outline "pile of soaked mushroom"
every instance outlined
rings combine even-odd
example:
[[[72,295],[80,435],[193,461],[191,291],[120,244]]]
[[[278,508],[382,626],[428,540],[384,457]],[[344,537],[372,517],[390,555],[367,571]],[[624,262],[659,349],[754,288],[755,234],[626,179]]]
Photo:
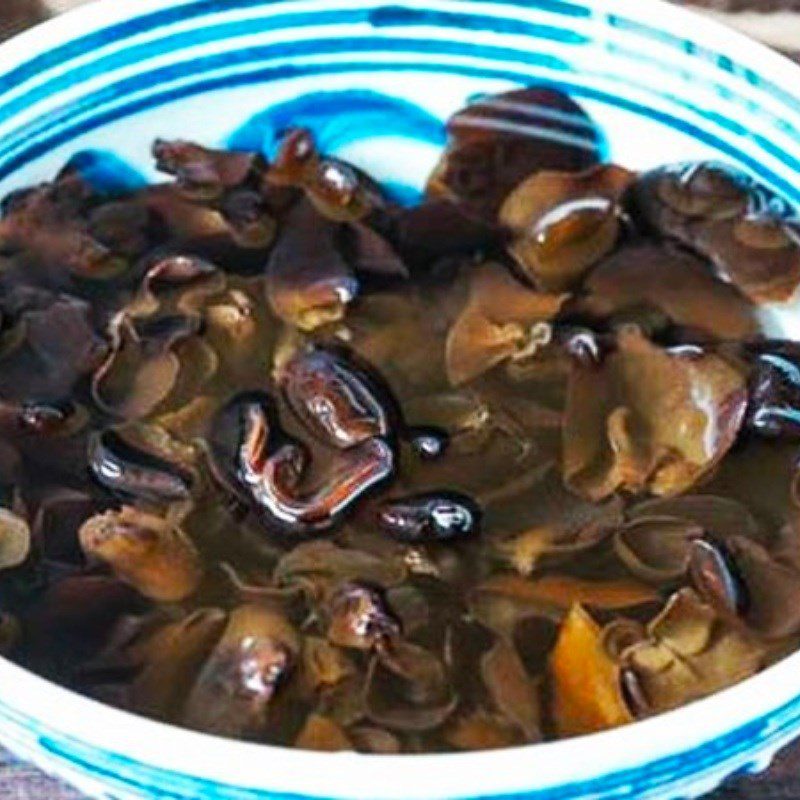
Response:
[[[576,103],[549,88],[528,88],[478,100],[449,120],[447,146],[418,205],[402,207],[356,167],[320,152],[309,130],[286,130],[271,155],[213,150],[181,141],[155,143],[155,160],[169,181],[128,194],[111,194],[73,166],[50,183],[14,193],[2,204],[0,291],[0,650],[15,661],[78,691],[150,717],[220,735],[313,749],[395,753],[499,748],[599,731],[680,706],[752,675],[800,645],[800,344],[767,339],[758,325],[761,305],[791,300],[800,282],[800,227],[785,203],[745,174],[719,163],[678,164],[639,174],[600,162],[601,137]],[[540,136],[525,133],[532,117]]]

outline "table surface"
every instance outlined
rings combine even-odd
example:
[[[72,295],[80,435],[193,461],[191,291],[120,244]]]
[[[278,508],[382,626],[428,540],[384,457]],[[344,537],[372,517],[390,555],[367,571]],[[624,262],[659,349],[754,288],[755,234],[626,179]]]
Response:
[[[800,61],[800,0],[672,0],[685,5],[692,5],[787,53]],[[728,784],[705,800],[800,800],[800,742],[780,754],[768,772],[761,776],[740,778]],[[83,800],[81,795],[44,775],[36,769],[17,762],[0,749],[0,800]],[[48,17],[82,4],[88,0],[0,0],[0,39]]]

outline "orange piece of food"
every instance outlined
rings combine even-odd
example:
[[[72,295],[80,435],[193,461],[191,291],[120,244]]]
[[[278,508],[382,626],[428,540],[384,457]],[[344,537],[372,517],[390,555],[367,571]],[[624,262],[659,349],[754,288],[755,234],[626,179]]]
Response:
[[[552,695],[552,716],[559,736],[573,736],[591,733],[633,722],[633,718],[622,697],[619,679],[619,667],[603,649],[598,625],[581,606],[575,604],[562,624],[561,630],[550,660],[550,672]]]

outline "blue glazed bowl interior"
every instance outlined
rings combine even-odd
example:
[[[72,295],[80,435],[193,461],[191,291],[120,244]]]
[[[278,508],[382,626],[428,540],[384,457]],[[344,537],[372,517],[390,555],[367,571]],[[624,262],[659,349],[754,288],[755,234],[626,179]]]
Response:
[[[443,120],[472,97],[530,83],[550,84],[571,94],[594,116],[605,134],[607,159],[635,168],[691,157],[719,156],[739,163],[794,201],[800,194],[791,174],[800,166],[800,101],[728,56],[625,14],[626,3],[585,3],[545,0],[519,5],[490,2],[376,3],[266,2],[231,0],[221,5],[205,2],[173,4],[76,38],[19,64],[0,77],[0,176],[6,186],[43,178],[72,156],[99,179],[129,186],[152,175],[148,148],[154,136],[195,138],[206,143],[271,152],[277,133],[294,123],[312,127],[324,150],[348,157],[380,177],[399,197],[411,199],[423,184],[445,140]],[[529,122],[532,136],[541,132],[534,114]]]

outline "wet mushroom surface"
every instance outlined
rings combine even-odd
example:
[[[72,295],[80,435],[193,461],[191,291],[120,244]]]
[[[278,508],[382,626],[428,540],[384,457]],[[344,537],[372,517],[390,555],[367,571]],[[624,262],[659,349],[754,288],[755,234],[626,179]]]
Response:
[[[795,299],[800,281],[800,225],[789,206],[755,179],[721,162],[668,164],[641,174],[602,161],[603,137],[580,105],[551,88],[531,87],[476,99],[447,123],[447,144],[418,201],[402,206],[364,171],[321,149],[312,131],[299,127],[283,132],[271,157],[158,139],[152,153],[165,182],[128,193],[109,192],[70,165],[49,183],[16,192],[3,201],[0,222],[0,653],[50,679],[125,710],[216,735],[314,750],[394,754],[503,748],[601,731],[677,707],[752,676],[800,646],[800,344],[768,337],[761,325],[765,307]]]

